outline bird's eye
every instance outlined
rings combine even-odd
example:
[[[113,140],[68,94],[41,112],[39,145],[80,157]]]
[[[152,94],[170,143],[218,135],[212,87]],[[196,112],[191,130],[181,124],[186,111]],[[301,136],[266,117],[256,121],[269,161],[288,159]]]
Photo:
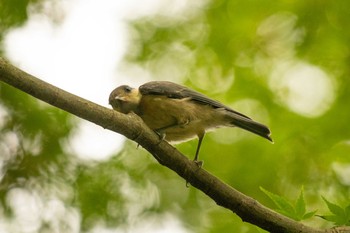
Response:
[[[132,91],[132,88],[128,86],[125,86],[124,88],[125,92],[129,92],[128,93]]]

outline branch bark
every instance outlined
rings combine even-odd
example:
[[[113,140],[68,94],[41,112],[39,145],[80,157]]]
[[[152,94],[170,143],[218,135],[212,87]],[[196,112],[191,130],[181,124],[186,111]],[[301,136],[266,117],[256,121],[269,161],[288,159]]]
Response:
[[[135,114],[122,114],[89,101],[60,89],[33,76],[13,66],[0,57],[0,80],[41,100],[86,120],[123,135],[139,144],[153,155],[156,160],[161,164],[176,172],[193,186],[200,190],[214,200],[217,204],[230,210],[240,216],[242,220],[260,227],[270,232],[283,233],[300,233],[337,232],[336,228],[325,230],[318,230],[302,224],[277,213],[265,207],[253,199],[237,191],[203,169],[198,169],[198,166],[165,141],[160,140],[158,136],[144,124],[142,120]]]

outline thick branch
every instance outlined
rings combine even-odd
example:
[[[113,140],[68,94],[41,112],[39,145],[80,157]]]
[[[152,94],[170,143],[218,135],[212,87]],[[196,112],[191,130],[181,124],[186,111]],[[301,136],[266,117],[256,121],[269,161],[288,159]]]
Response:
[[[291,233],[302,232],[308,233],[325,232],[311,228],[268,209],[253,199],[237,191],[203,169],[198,169],[198,166],[179,152],[165,141],[160,141],[158,136],[144,124],[142,120],[135,114],[124,115],[96,104],[67,92],[36,78],[13,66],[0,57],[0,80],[37,98],[59,108],[84,119],[99,125],[105,128],[124,135],[130,139],[135,141],[147,150],[163,165],[171,169],[186,180],[193,186],[199,189],[210,197],[219,205],[229,209],[241,217],[243,221],[249,222],[271,232]],[[326,232],[333,232],[331,229]]]

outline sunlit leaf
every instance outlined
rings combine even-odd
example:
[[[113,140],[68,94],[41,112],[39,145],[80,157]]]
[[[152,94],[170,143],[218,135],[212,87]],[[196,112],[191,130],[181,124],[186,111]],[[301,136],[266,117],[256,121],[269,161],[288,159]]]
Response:
[[[319,216],[322,218],[328,221],[334,222],[335,224],[339,226],[346,225],[350,225],[350,219],[349,210],[350,206],[348,206],[345,208],[344,209],[340,206],[327,200],[325,197],[322,197],[325,202],[326,203],[328,208],[331,212],[334,215],[329,215]]]

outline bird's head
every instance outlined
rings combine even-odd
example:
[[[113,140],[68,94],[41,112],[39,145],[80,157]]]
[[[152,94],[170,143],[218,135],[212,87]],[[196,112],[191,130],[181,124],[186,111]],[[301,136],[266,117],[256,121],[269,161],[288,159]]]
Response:
[[[141,97],[140,93],[139,93],[138,89],[125,85],[123,85],[118,87],[112,91],[109,97],[109,103],[112,107],[113,109],[123,113],[128,113],[132,111],[136,113],[138,110],[138,105],[140,101]]]

